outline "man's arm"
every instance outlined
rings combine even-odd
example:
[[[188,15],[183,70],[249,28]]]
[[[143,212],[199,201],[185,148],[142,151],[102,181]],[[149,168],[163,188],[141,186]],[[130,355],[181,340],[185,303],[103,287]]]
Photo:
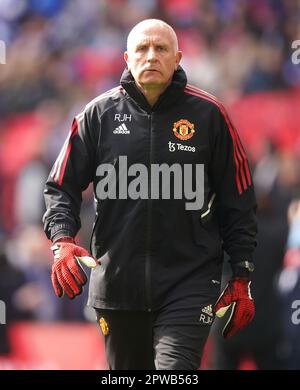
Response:
[[[227,338],[233,335],[239,330],[248,325],[253,320],[255,309],[254,302],[250,290],[250,276],[253,269],[253,252],[256,246],[257,223],[255,214],[256,208],[256,202],[252,178],[246,155],[238,134],[224,108],[220,105],[217,114],[215,115],[213,148],[212,175],[213,185],[217,195],[218,205],[218,217],[221,235],[223,240],[223,247],[229,256],[233,273],[232,277],[219,298],[214,308],[216,315],[221,318],[230,307],[231,309],[230,316],[223,330],[223,336]]]
[[[253,253],[256,246],[257,223],[256,220],[256,201],[251,173],[246,155],[238,134],[224,108],[222,106],[215,115],[213,149],[212,171],[213,185],[217,194],[218,212],[218,217],[221,234],[223,241],[223,247],[229,256],[233,272],[239,272],[242,277],[242,272],[239,268],[247,268],[247,262],[253,263]]]
[[[46,183],[44,195],[46,206],[46,212],[43,218],[45,232],[48,238],[53,241],[65,236],[75,237],[81,225],[79,216],[82,199],[82,193],[93,179],[94,165],[94,160],[96,144],[90,128],[88,117],[86,111],[76,116],[73,122],[72,127],[53,167]]]
[[[83,285],[87,282],[87,277],[81,264],[81,262],[92,268],[97,266],[98,262],[89,256],[88,251],[77,245],[74,239],[80,227],[80,209],[82,198],[82,193],[93,179],[93,174],[95,170],[95,150],[97,143],[92,135],[88,119],[86,111],[75,117],[72,127],[48,178],[44,193],[47,210],[43,218],[45,231],[48,238],[53,241],[52,249],[54,257],[51,279],[55,293],[58,297],[62,297],[65,292],[71,300],[81,293]]]

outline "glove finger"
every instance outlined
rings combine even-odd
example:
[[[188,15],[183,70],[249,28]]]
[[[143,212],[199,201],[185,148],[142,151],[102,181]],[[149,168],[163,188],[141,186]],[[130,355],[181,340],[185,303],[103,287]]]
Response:
[[[237,317],[237,321],[241,324],[241,329],[246,326],[252,321],[254,317],[255,309],[253,301],[247,300],[240,300],[238,303]]]
[[[66,280],[64,275],[61,270],[57,270],[57,277],[60,284],[64,291],[70,299],[74,299],[75,297],[75,295],[69,284]]]
[[[249,301],[246,301],[243,306],[244,306],[243,311],[243,324],[244,322],[247,326],[253,319],[255,314],[255,306],[253,300]],[[243,300],[241,303],[242,306],[243,302]]]
[[[237,331],[242,329],[248,325],[253,319],[255,310],[253,301],[242,300],[233,305],[235,306],[231,313],[230,317],[228,321],[223,330],[223,336],[226,338],[233,336]]]
[[[59,283],[57,278],[56,271],[52,269],[51,278],[52,284],[56,295],[60,298],[64,295],[63,289],[62,288]]]
[[[62,275],[64,279],[68,285],[70,289],[71,289],[74,296],[81,294],[82,290],[81,284],[77,283],[76,279],[73,274],[74,269],[73,267],[71,271],[67,266],[63,266],[61,270],[62,271]]]
[[[87,276],[79,261],[78,261],[76,256],[74,256],[74,265],[71,270],[69,266],[69,269],[70,271],[76,280],[78,284],[83,285],[85,285],[87,282]]]

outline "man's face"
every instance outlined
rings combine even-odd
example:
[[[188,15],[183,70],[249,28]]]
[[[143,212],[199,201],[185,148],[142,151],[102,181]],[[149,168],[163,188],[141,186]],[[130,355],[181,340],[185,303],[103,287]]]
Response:
[[[124,58],[127,64],[128,68],[131,72],[136,82],[143,87],[149,87],[166,86],[172,78],[174,72],[177,68],[182,55],[177,49],[174,37],[169,29],[161,26],[156,26],[154,27],[149,27],[136,31],[132,36],[129,43],[128,51],[124,53]]]

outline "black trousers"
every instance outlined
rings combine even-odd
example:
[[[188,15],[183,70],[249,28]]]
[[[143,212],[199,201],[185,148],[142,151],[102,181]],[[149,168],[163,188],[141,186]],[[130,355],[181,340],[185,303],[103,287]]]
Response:
[[[171,315],[164,315],[164,313],[151,313],[140,311],[135,311],[96,309],[97,319],[105,338],[105,346],[107,361],[111,370],[195,370],[199,368],[204,347],[213,319],[212,314],[208,315],[202,312],[200,308],[189,310],[185,321],[182,315],[178,324]]]

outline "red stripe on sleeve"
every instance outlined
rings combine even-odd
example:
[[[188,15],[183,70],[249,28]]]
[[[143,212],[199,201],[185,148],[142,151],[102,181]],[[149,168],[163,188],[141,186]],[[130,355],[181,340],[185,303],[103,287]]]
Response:
[[[228,115],[223,105],[212,95],[195,87],[188,85],[185,92],[195,92],[198,96],[210,101],[214,103],[218,106],[224,117],[228,126],[230,133],[234,143],[234,150],[235,158],[237,173],[239,173],[237,177],[241,176],[243,184],[245,190],[250,186],[252,182],[248,163],[246,155],[240,139],[238,134],[236,130],[232,124]],[[237,180],[238,189],[240,187]],[[236,160],[236,159],[238,159],[238,165]],[[247,176],[247,182],[245,181]]]
[[[194,90],[196,89],[190,87],[186,87],[185,91],[189,94],[199,97],[201,97],[216,104],[222,113],[223,116],[228,126],[228,128],[230,132],[234,147],[233,152],[234,159],[236,167],[236,183],[239,194],[243,194],[241,193],[243,192],[240,178],[241,175],[243,182],[243,186],[246,190],[247,186],[244,173],[241,169],[240,164],[242,158],[237,147],[237,143],[235,134],[227,118],[224,114],[224,110],[222,107],[216,100],[205,94],[200,90]]]
[[[61,158],[59,163],[57,166],[55,176],[55,180],[60,186],[62,183],[67,163],[71,149],[72,145],[72,140],[74,137],[78,132],[78,123],[76,119],[75,118],[72,128],[70,132],[69,137],[68,145],[64,154]]]

